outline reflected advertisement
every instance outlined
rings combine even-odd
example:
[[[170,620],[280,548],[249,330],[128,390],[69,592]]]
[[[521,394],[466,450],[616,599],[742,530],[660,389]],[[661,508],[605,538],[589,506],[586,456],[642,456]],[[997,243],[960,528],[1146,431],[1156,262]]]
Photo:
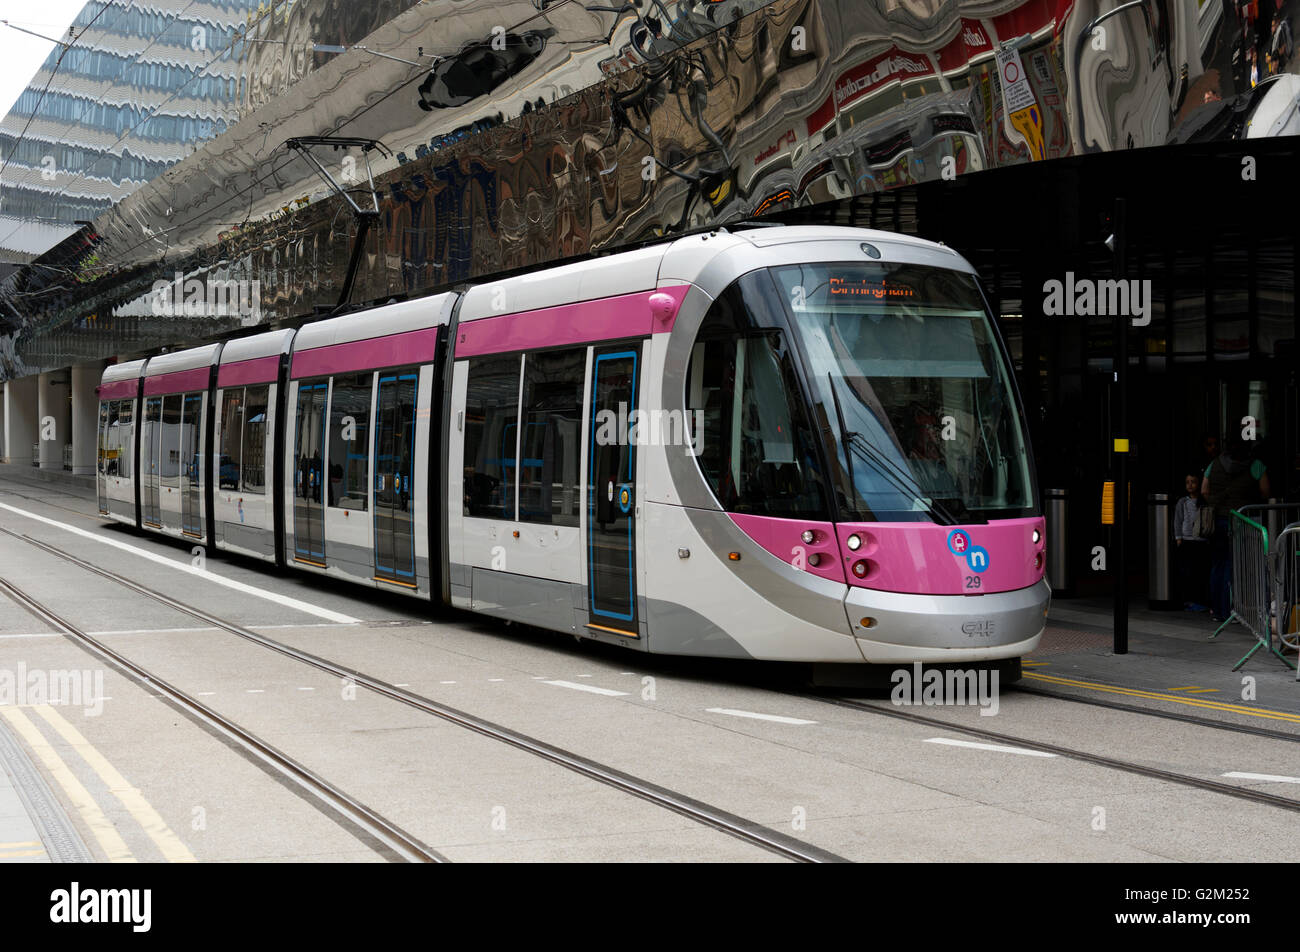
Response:
[[[80,360],[212,338],[242,325],[231,313],[159,315],[149,305],[155,282],[234,282],[258,289],[261,322],[302,319],[369,302],[417,296],[460,282],[728,222],[1015,165],[1114,150],[1295,133],[1299,79],[1258,50],[1272,26],[1240,19],[1236,5],[1220,0],[1152,0],[1129,7],[1071,0],[668,0],[586,5],[546,0],[395,0],[361,5],[334,0],[297,0],[258,15],[224,55],[239,64],[239,119],[224,132],[133,194],[0,288],[8,344],[0,347],[0,375],[15,376]],[[311,145],[311,159],[285,143],[322,136],[347,138],[345,145]]]

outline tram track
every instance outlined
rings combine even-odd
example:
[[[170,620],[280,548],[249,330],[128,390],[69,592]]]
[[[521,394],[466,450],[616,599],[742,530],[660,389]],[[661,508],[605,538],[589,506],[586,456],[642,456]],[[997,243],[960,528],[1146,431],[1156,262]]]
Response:
[[[7,579],[0,577],[0,592],[46,625],[115,668],[130,680],[158,694],[215,732],[264,769],[308,794],[324,812],[344,821],[345,828],[364,833],[362,840],[373,847],[376,840],[398,858],[407,862],[448,862],[446,857],[424,844],[417,838],[253,733],[142,667],[65,619]]]
[[[1068,759],[1176,784],[1293,812],[1300,812],[1300,800],[1151,766],[1133,761],[1110,757],[1075,748],[972,726],[891,706],[884,706],[856,699],[814,694],[802,694],[797,696],[923,726],[959,733],[986,741],[1051,754]]]
[[[848,862],[843,857],[740,816],[568,750],[441,703],[336,662],[286,644],[181,601],[36,538],[0,526],[1,532],[152,600],[271,651],[361,687],[373,693],[507,745],[648,802],[788,860],[799,862]],[[82,637],[118,658],[117,653],[81,633]],[[59,619],[57,629],[66,633],[70,624]],[[163,683],[145,673],[151,687]]]

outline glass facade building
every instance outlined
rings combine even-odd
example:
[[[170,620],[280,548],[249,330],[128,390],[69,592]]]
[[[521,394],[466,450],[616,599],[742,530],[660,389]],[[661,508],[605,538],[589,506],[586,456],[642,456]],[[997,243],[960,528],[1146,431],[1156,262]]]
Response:
[[[204,0],[195,4],[170,0],[143,8],[126,0],[90,0],[70,26],[71,46],[56,46],[0,124],[0,152],[7,164],[0,186],[0,258],[29,260],[111,207],[224,132],[236,118],[240,84],[229,55],[213,57],[214,52],[228,50],[256,4],[246,0]]]

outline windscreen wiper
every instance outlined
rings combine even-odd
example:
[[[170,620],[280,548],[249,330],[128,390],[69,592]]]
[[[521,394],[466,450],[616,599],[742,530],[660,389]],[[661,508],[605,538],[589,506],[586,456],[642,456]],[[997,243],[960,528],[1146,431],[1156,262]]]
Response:
[[[828,372],[827,376],[840,430],[840,437],[845,449],[845,458],[851,485],[855,495],[858,495],[852,457],[854,449],[902,495],[921,501],[931,515],[939,517],[949,525],[955,525],[959,522],[951,512],[939,504],[922,500],[918,486],[908,484],[903,475],[891,461],[881,455],[861,434],[848,431],[832,373]]]
[[[914,483],[909,484],[897,466],[859,434],[850,433],[851,446],[869,462],[873,463],[878,473],[892,481],[895,488],[903,494],[921,502],[926,508],[927,512],[936,517],[936,521],[955,526],[959,521],[951,511],[933,500],[928,501],[921,496],[920,487]],[[884,467],[891,467],[895,472],[891,472]]]

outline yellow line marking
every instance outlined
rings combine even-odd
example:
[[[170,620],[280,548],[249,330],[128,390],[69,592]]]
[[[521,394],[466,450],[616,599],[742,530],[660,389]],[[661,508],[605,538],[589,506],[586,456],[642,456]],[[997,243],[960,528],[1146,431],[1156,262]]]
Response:
[[[1077,687],[1103,692],[1148,699],[1158,700],[1248,716],[1266,718],[1300,724],[1300,714],[1251,707],[1198,698],[1194,698],[1082,681],[1035,673],[1025,673],[1025,677],[1051,683]]]
[[[1189,689],[1187,693],[1192,694],[1219,693],[1219,689],[1205,688],[1195,688],[1193,689]]]
[[[0,859],[22,858],[45,855],[44,849],[37,849],[35,850],[30,850],[10,852],[0,852]]]
[[[0,843],[0,850],[5,850],[26,848],[43,846],[40,841],[24,841],[20,842],[14,842]]]
[[[1044,666],[1050,663],[1045,662],[1034,661],[1021,660],[1022,667],[1031,667]]]
[[[0,712],[23,738],[57,782],[77,810],[110,862],[137,862],[120,835],[104,814],[92,796],[75,776],[34,724],[17,707],[0,707]]]
[[[39,705],[34,708],[56,731],[84,759],[158,847],[168,862],[197,862],[193,855],[144,797],[138,789],[131,786],[115,767],[70,723],[51,705]]]

